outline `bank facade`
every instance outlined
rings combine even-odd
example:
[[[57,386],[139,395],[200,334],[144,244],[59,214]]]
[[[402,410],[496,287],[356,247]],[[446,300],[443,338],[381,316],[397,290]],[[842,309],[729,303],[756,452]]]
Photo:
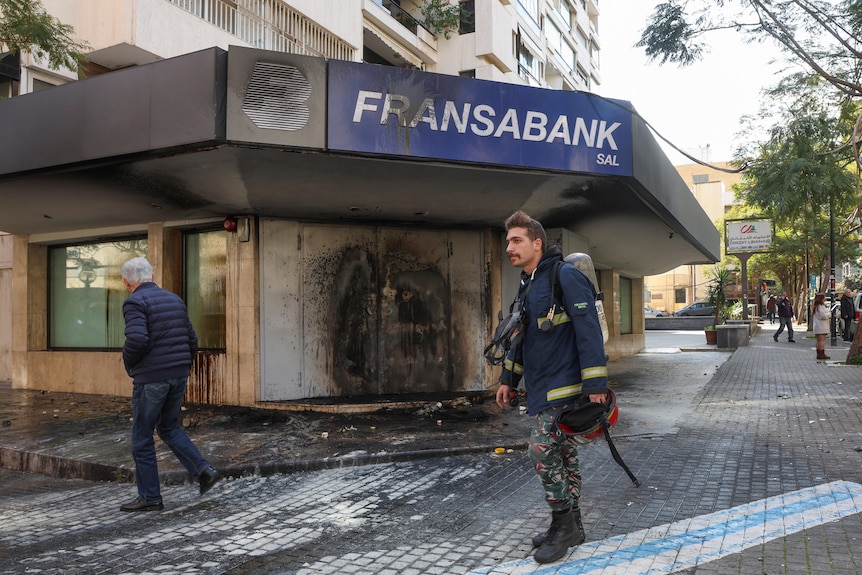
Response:
[[[188,401],[232,405],[274,405],[335,398],[404,397],[481,391],[495,384],[498,373],[481,358],[499,311],[513,299],[518,275],[505,258],[502,223],[513,210],[522,209],[543,222],[565,253],[588,252],[596,264],[611,332],[606,349],[611,360],[643,349],[643,276],[718,259],[718,233],[629,103],[580,92],[564,92],[384,66],[233,47],[214,48],[69,84],[0,103],[0,117],[6,126],[29,127],[0,149],[0,229],[12,234],[0,239],[11,263],[8,318],[11,329],[11,383],[15,387],[126,396],[132,390],[121,361],[123,288],[118,266],[131,256],[146,255],[154,265],[157,283],[184,296],[202,343],[189,384]]]

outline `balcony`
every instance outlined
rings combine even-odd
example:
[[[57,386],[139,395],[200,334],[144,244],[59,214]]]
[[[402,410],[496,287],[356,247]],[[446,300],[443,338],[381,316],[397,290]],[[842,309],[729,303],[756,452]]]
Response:
[[[396,21],[416,36],[419,32],[419,28],[423,28],[427,32],[433,36],[435,34],[430,30],[420,21],[399,5],[401,4],[394,0],[371,0],[376,4],[388,12]]]
[[[346,60],[353,60],[353,49],[348,45],[319,25],[293,9],[281,0],[166,0],[169,2],[248,43],[252,47],[284,52]]]

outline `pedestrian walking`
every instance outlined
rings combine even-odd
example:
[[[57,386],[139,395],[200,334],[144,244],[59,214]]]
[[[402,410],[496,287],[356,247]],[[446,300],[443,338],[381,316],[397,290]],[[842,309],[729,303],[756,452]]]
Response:
[[[826,335],[830,332],[831,314],[829,307],[826,303],[826,298],[825,294],[817,293],[812,303],[813,313],[813,331],[815,335],[815,344],[817,355],[817,360],[830,359],[830,356],[826,355],[825,350],[825,345]]]
[[[768,299],[766,304],[767,316],[769,320],[770,324],[774,324],[776,313],[776,300],[775,296],[771,294]]]
[[[793,336],[792,320],[794,316],[794,313],[792,303],[788,298],[786,292],[782,292],[782,296],[776,303],[776,307],[780,325],[778,329],[773,336],[774,341],[777,342],[780,335],[786,326],[788,333],[788,342],[795,343]]]
[[[852,341],[851,327],[855,318],[855,314],[854,295],[852,290],[846,287],[840,302],[840,312],[843,323],[843,331],[842,335],[844,341]]]
[[[529,442],[529,454],[545,491],[545,499],[551,510],[551,524],[547,531],[534,537],[535,561],[542,564],[557,561],[572,546],[581,544],[585,539],[579,504],[582,483],[576,438],[561,431],[555,421],[563,406],[579,401],[583,395],[593,402],[606,402],[608,395],[607,369],[601,328],[595,304],[596,294],[591,280],[572,265],[561,266],[558,278],[553,277],[563,256],[559,246],[547,247],[547,238],[542,224],[519,210],[506,219],[507,243],[506,252],[512,264],[522,269],[517,304],[522,313],[522,339],[508,351],[496,396],[497,404],[502,408],[510,407],[510,393],[524,379],[527,391],[527,411],[535,420]],[[555,286],[560,287],[561,297],[557,296]]]
[[[131,448],[136,467],[135,474],[138,495],[136,499],[121,506],[121,511],[129,512],[163,510],[153,433],[156,432],[192,476],[197,478],[201,496],[214,486],[219,478],[218,473],[203,457],[179,424],[179,415],[193,359],[197,350],[198,340],[184,303],[180,297],[156,285],[153,281],[153,268],[145,258],[138,257],[125,262],[121,267],[122,282],[132,294],[124,301],[125,339],[122,355],[126,371],[133,379],[132,407],[133,415]]]

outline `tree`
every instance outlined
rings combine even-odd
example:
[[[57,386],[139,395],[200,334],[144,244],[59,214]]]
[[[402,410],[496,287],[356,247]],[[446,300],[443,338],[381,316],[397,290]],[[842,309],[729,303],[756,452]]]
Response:
[[[709,32],[726,29],[736,30],[749,42],[775,41],[792,62],[804,64],[810,74],[795,75],[796,82],[805,82],[805,75],[814,75],[826,81],[847,101],[860,98],[862,90],[862,0],[823,1],[819,0],[787,0],[778,2],[770,0],[669,0],[657,5],[649,22],[636,45],[642,47],[650,60],[687,66],[701,59],[707,47],[704,38]],[[862,156],[858,153],[862,139],[862,114],[857,111],[853,128],[841,145],[852,149],[854,162],[862,169]]]
[[[648,59],[687,65],[700,60],[707,46],[703,39],[709,32],[724,29],[736,29],[749,41],[762,41],[773,38],[793,60],[803,63],[813,72],[826,80],[849,98],[862,96],[862,48],[859,43],[862,32],[862,0],[845,0],[838,2],[814,0],[791,0],[779,2],[764,0],[669,0],[657,6],[637,45],[644,48]]]
[[[85,52],[89,49],[88,45],[73,38],[73,28],[62,23],[47,13],[39,0],[0,0],[0,45],[13,54],[29,52],[40,58],[47,59],[50,69],[68,68],[76,71],[78,64],[86,61]]]

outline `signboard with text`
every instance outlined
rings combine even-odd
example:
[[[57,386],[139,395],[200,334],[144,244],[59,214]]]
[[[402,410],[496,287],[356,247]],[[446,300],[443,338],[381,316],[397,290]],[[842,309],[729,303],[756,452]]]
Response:
[[[772,224],[770,220],[754,219],[746,219],[742,220],[725,220],[725,254],[753,253],[767,251],[771,248],[772,240]]]
[[[622,176],[632,176],[633,164],[632,111],[628,102],[608,99],[589,93],[543,89],[392,67],[333,60],[329,62],[327,147],[331,150],[595,173]]]

